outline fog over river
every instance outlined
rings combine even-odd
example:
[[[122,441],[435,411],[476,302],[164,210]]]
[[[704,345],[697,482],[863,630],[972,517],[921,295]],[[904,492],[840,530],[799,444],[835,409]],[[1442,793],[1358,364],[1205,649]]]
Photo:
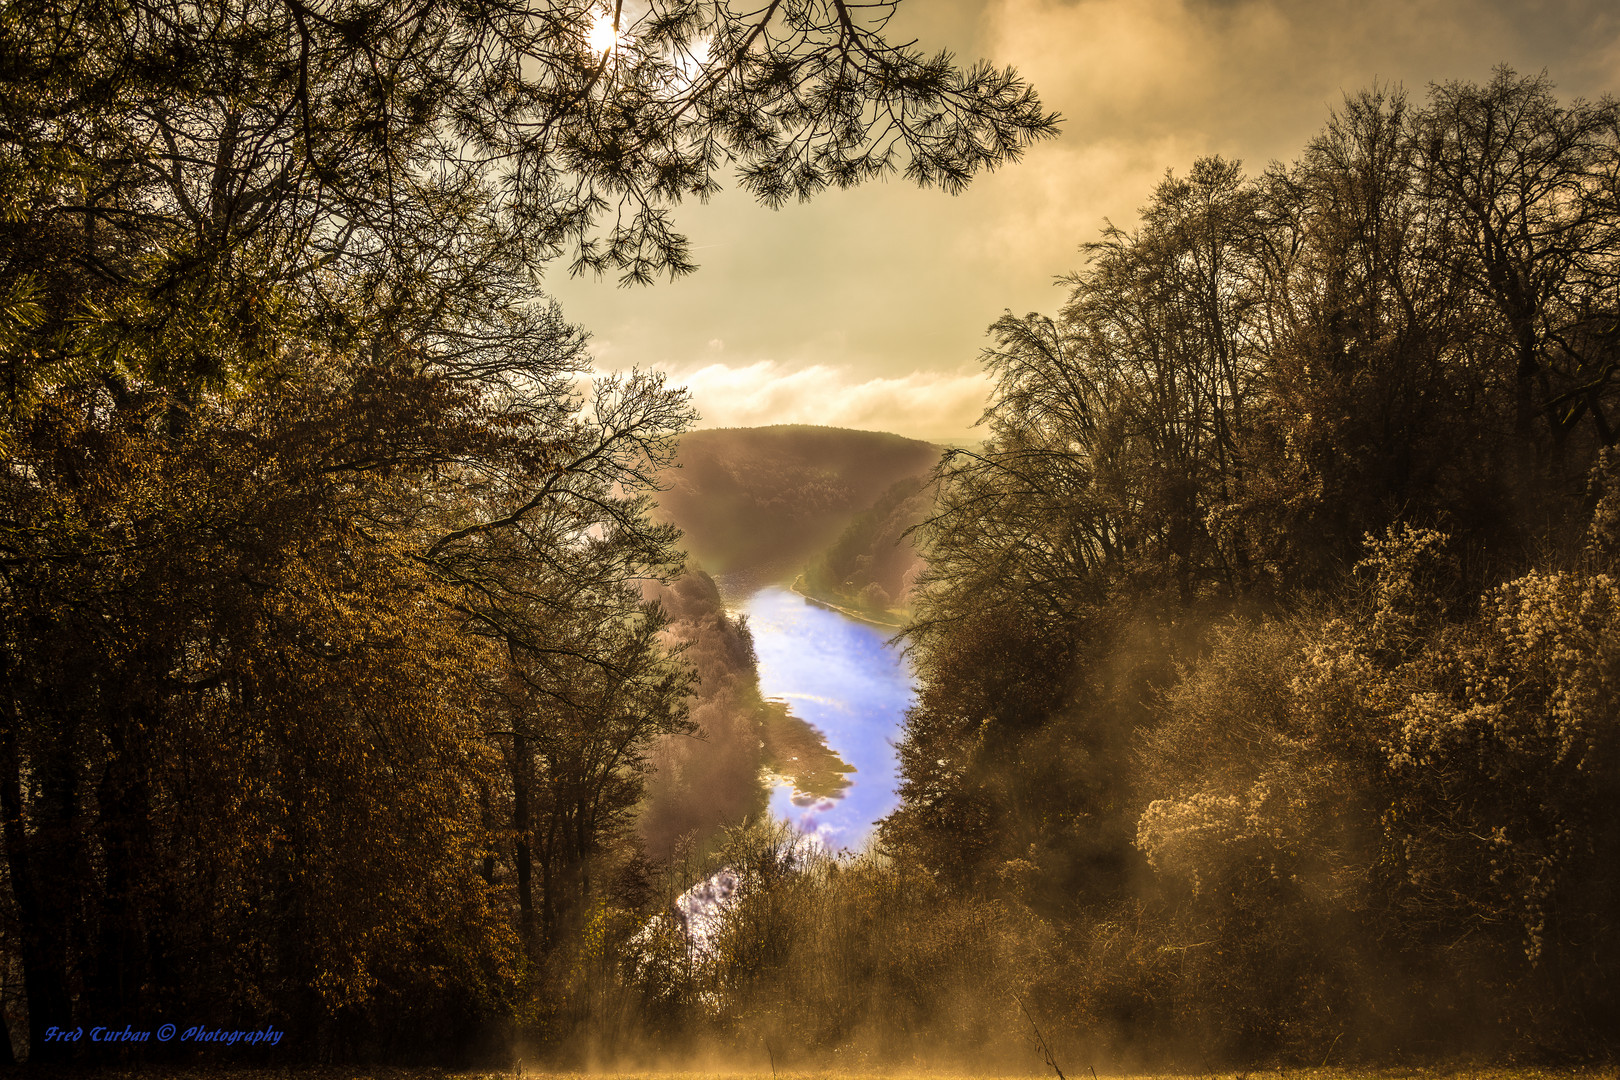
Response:
[[[906,709],[913,703],[914,681],[910,666],[897,647],[886,644],[894,631],[854,620],[813,603],[779,584],[751,589],[734,580],[725,595],[730,611],[747,615],[757,653],[761,690],[765,697],[785,703],[792,714],[811,725],[853,770],[841,791],[798,791],[782,780],[771,791],[772,814],[823,840],[830,848],[857,849],[870,837],[874,824],[898,805],[895,742],[899,739]]]

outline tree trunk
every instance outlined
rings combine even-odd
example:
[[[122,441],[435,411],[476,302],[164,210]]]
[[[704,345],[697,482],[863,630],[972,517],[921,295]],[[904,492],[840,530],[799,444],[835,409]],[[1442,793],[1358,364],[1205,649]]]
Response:
[[[155,871],[155,851],[152,843],[151,790],[140,747],[133,744],[132,733],[153,725],[151,710],[137,705],[112,731],[113,753],[99,785],[98,799],[105,882],[96,969],[89,987],[92,993],[91,1009],[95,1014],[141,1020],[151,1003],[147,1000],[150,950],[146,932],[148,917],[156,913],[143,885]]]
[[[529,780],[529,753],[528,740],[522,734],[514,732],[512,774],[514,795],[513,824],[515,835],[515,857],[520,917],[520,931],[524,949],[531,958],[535,952],[535,925],[532,884],[531,818]]]
[[[68,914],[64,904],[47,902],[46,889],[36,875],[35,853],[27,832],[21,784],[21,758],[18,742],[19,717],[14,699],[8,695],[4,717],[0,719],[0,820],[3,824],[5,853],[18,915],[25,991],[29,1020],[29,1062],[34,1065],[66,1060],[68,1045],[44,1040],[49,1027],[72,1027],[72,1002],[68,988]],[[59,818],[71,825],[74,796],[70,775],[48,786],[58,799]],[[63,844],[66,849],[49,852],[51,858],[73,866],[72,845]]]

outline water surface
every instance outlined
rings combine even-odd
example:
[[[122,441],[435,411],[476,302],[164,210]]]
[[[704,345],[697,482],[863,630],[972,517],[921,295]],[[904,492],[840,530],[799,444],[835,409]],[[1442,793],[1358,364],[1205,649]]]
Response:
[[[772,788],[771,811],[834,848],[859,848],[870,835],[873,825],[897,806],[897,765],[894,744],[913,696],[913,677],[907,662],[887,641],[893,631],[859,622],[815,605],[785,587],[767,586],[729,600],[733,611],[747,614],[758,656],[761,690],[766,698],[784,703],[789,711],[818,731],[831,751],[851,767],[846,786],[815,782],[807,792],[781,780]]]

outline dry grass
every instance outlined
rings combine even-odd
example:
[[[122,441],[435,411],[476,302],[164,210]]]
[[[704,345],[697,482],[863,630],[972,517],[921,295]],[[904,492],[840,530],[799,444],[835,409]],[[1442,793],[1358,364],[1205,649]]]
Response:
[[[1453,1065],[1424,1067],[1265,1069],[1219,1072],[1099,1073],[1096,1080],[1620,1080],[1620,1069],[1614,1066],[1586,1067],[1488,1066]],[[25,1073],[29,1076],[81,1080],[519,1080],[518,1070],[470,1071],[350,1066],[300,1066],[284,1068],[174,1067],[151,1066],[136,1068],[43,1068]],[[524,1067],[521,1080],[857,1080],[861,1077],[880,1077],[884,1080],[1028,1080],[1044,1075],[1032,1068],[1029,1072],[1002,1075],[907,1069],[859,1071],[822,1070],[738,1071],[551,1072]],[[1089,1068],[1071,1074],[1067,1080],[1093,1080]],[[0,1075],[24,1075],[20,1071],[0,1068]]]
[[[1458,1065],[1367,1068],[1274,1068],[1219,1072],[1194,1072],[1092,1073],[1089,1069],[1069,1070],[1069,1080],[1164,1080],[1620,1080],[1620,1068],[1613,1066],[1587,1067],[1490,1066]],[[1033,1067],[1028,1072],[1002,1075],[906,1069],[859,1071],[820,1070],[742,1071],[552,1072],[524,1069],[524,1080],[857,1080],[861,1077],[880,1077],[884,1080],[1029,1080],[1033,1077],[1052,1076],[1050,1070],[1040,1072]],[[408,1073],[410,1080],[514,1080],[515,1071],[503,1072]],[[356,1071],[343,1074],[343,1080],[392,1080],[384,1074]]]

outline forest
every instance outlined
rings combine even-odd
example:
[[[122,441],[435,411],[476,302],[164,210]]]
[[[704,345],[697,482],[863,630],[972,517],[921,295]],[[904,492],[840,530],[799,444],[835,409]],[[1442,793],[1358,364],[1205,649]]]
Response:
[[[648,282],[695,269],[671,209],[712,194],[726,170],[767,207],[890,175],[953,192],[1058,130],[1018,73],[887,41],[884,4],[657,0],[608,48],[594,46],[590,4],[373,0],[5,0],[0,6],[0,973],[0,1064],[197,1061],[196,1046],[65,1044],[48,1033],[80,1025],[275,1025],[287,1038],[235,1052],[237,1063],[636,1064],[728,1059],[752,1066],[1135,1067],[1475,1060],[1611,1061],[1620,1024],[1620,459],[1613,447],[1620,346],[1620,111],[1612,100],[1562,100],[1545,74],[1351,93],[1291,164],[1200,159],[1145,194],[1139,223],[1086,244],[1056,314],[1008,315],[993,326],[984,443],[943,453],[907,440],[794,433],[797,457],[730,435],[761,471],[729,474],[685,392],[652,370],[604,375],[543,285],[547,267]],[[900,804],[862,854],[822,851],[767,820],[762,774],[842,772],[760,687],[752,636],[669,522],[695,484],[730,494],[707,542],[720,560],[797,533],[820,498],[805,577],[877,612],[899,612],[919,689],[900,743]],[[676,898],[722,871],[741,884],[723,919],[697,929]],[[669,471],[681,446],[694,453],[689,491]]]

